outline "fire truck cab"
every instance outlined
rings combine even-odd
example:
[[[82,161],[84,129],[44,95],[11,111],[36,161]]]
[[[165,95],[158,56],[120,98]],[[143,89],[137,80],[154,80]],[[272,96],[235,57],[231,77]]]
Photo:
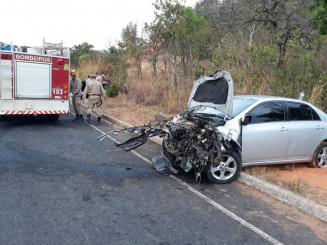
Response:
[[[63,48],[62,42],[57,44],[53,43],[48,43],[43,40],[43,46],[39,47],[24,47],[9,45],[3,46],[0,50],[0,115],[4,116],[17,115],[35,115],[33,116],[43,115],[49,120],[53,121],[58,119],[60,114],[69,114],[69,87],[70,53],[68,48]]]

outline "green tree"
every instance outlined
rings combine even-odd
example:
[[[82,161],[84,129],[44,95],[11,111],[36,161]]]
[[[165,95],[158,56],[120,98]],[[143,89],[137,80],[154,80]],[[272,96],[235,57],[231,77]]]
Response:
[[[204,48],[206,45],[208,30],[208,25],[204,18],[197,16],[192,8],[184,8],[182,13],[178,27],[177,36],[181,58],[183,65],[184,70],[184,74],[187,74],[187,64],[191,65],[189,66],[190,70],[192,70],[194,57],[202,57],[203,55]]]
[[[182,62],[184,70],[184,74],[187,74],[190,69],[192,72],[193,62],[195,57],[204,57],[205,47],[207,44],[209,31],[208,30],[208,25],[205,19],[202,17],[197,16],[193,9],[182,5],[181,1],[175,0],[157,0],[154,5],[156,18],[151,24],[147,25],[151,31],[152,37],[155,37],[156,42],[161,42],[161,46],[167,47],[169,52],[169,57],[172,53],[173,59],[169,59],[173,62],[175,75],[176,73],[176,67],[179,59]]]
[[[178,51],[178,43],[177,38],[178,34],[179,24],[181,22],[182,14],[184,8],[178,0],[155,0],[157,1],[153,4],[155,8],[155,20],[152,25],[156,26],[157,35],[160,37],[164,45],[168,47],[173,53],[173,58],[174,72],[176,75],[176,70]]]
[[[197,4],[196,8],[198,13],[205,17],[212,26],[225,34],[233,32],[241,32],[249,37],[248,46],[252,46],[254,34],[259,35],[258,31],[262,29],[260,41],[271,42],[278,47],[279,55],[277,62],[277,67],[281,67],[288,48],[289,41],[297,37],[299,42],[303,45],[313,40],[314,36],[310,26],[308,13],[307,9],[311,0],[271,0],[267,1],[257,0],[232,0],[216,1],[210,10],[210,4],[214,0],[203,0]],[[266,40],[263,39],[264,35]]]
[[[71,49],[70,47],[71,55],[71,66],[75,68],[78,68],[84,58],[91,53],[92,53],[92,49],[95,47],[93,45],[86,42],[83,43],[78,45],[74,45]]]
[[[307,10],[308,6],[308,1],[291,0],[285,1],[276,0],[266,1],[250,1],[250,3],[256,11],[243,22],[248,24],[253,23],[264,24],[267,30],[270,32],[273,42],[278,45],[279,52],[279,56],[277,64],[278,68],[282,66],[287,50],[289,42],[296,38],[300,45],[304,45],[313,40],[313,34],[310,27]]]
[[[149,23],[151,24],[145,23],[145,32],[147,35],[147,45],[150,49],[150,53],[151,57],[149,61],[151,62],[153,70],[153,72],[156,76],[157,72],[157,66],[159,51],[163,43],[163,40],[161,39],[160,32],[160,26],[156,23]]]
[[[126,63],[127,56],[126,52],[122,47],[111,46],[108,50],[104,55],[102,59],[102,63],[106,65],[111,79],[114,84],[117,84],[119,91],[126,93],[127,91],[126,85],[127,79],[127,61]]]
[[[137,24],[135,23],[130,22],[122,31],[122,41],[120,44],[122,48],[126,48],[129,57],[131,58],[135,58],[139,74],[142,80],[142,71],[141,60],[143,56],[144,46],[145,48],[145,42],[143,38],[137,36]]]
[[[314,0],[309,9],[313,15],[313,17],[311,20],[311,22],[314,28],[318,30],[321,35],[326,35],[327,33],[327,0]]]

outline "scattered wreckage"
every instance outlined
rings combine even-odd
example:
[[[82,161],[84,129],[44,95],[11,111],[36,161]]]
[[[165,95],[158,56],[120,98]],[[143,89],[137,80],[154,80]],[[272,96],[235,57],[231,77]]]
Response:
[[[162,155],[154,157],[152,161],[156,170],[162,173],[172,172],[176,174],[181,170],[187,172],[193,169],[197,180],[201,178],[203,172],[211,182],[219,184],[229,183],[236,179],[240,173],[241,167],[240,147],[236,139],[233,139],[229,130],[224,129],[223,125],[231,116],[233,103],[233,81],[231,75],[225,71],[220,70],[208,77],[202,77],[195,82],[189,99],[187,111],[182,111],[177,115],[168,119],[160,115],[156,115],[155,118],[159,123],[155,125],[149,124],[143,126],[126,128],[120,130],[112,131],[98,137],[98,140],[113,132],[118,133],[128,132],[139,134],[120,144],[115,143],[117,147],[121,148],[125,151],[130,151],[142,145],[147,142],[148,138],[158,136],[163,138],[162,147],[163,151]],[[212,108],[224,113],[225,117],[219,117],[215,114],[211,114],[205,113],[206,108]]]

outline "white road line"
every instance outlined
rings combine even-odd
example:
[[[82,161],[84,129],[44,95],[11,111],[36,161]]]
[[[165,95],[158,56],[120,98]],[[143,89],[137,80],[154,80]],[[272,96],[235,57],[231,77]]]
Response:
[[[262,237],[269,242],[274,245],[283,245],[283,243],[282,243],[261,230],[243,219],[227,209],[222,206],[216,202],[195,189],[186,183],[176,177],[172,175],[168,176],[176,181],[181,185],[185,187],[190,191],[213,206],[220,211],[227,215],[247,228],[251,230],[258,235]],[[138,153],[132,150],[131,152],[141,159],[148,163],[152,165],[152,162]],[[93,125],[89,124],[90,126],[99,132],[103,134],[105,134],[104,132]],[[120,142],[109,135],[107,135],[108,138],[117,143],[122,143]]]
[[[280,245],[284,244],[275,239],[258,228],[249,223],[235,214],[230,211],[211,199],[195,189],[179,179],[172,175],[168,176],[175,180],[180,184],[187,188],[199,197],[203,199],[216,208],[222,212],[240,223],[244,226],[248,228],[265,239],[275,245]]]

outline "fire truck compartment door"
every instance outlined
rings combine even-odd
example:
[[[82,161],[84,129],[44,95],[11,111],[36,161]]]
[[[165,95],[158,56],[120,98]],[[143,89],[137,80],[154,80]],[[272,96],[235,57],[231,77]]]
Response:
[[[51,74],[51,64],[45,64],[25,62],[21,62],[17,61],[16,64],[16,97],[21,98],[50,98]]]

